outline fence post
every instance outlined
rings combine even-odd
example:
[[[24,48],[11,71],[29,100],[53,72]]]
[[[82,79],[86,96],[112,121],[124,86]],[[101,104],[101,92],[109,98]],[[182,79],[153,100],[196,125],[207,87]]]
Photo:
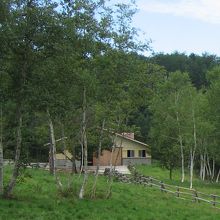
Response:
[[[163,192],[165,188],[163,181],[160,182],[161,188],[162,193]]]
[[[216,196],[215,195],[211,195],[212,199],[213,199],[212,204],[214,206],[216,206]]]
[[[198,198],[198,194],[196,190],[194,190],[194,196],[193,197],[194,197],[194,200],[195,202],[200,201],[197,199]],[[193,194],[192,195],[193,195]]]
[[[152,187],[152,178],[150,177],[149,181],[150,179],[150,187]]]
[[[181,188],[177,187],[177,191],[176,194],[177,192],[177,197],[180,197],[180,189]]]
[[[148,185],[149,185],[149,177],[145,178],[145,186]]]

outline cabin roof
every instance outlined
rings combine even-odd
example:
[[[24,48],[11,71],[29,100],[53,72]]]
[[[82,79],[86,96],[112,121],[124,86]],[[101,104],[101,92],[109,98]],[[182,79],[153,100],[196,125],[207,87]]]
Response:
[[[128,140],[142,145],[146,147],[149,147],[149,145],[147,144],[136,140],[128,137],[124,135],[117,133],[114,134],[117,136]]]

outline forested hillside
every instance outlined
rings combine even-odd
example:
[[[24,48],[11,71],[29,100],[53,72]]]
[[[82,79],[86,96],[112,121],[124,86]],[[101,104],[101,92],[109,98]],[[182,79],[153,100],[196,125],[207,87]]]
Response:
[[[189,55],[176,53],[172,54],[157,54],[147,57],[140,55],[150,49],[149,42],[138,42],[138,32],[131,24],[136,9],[134,5],[119,4],[113,5],[107,1],[101,0],[90,1],[86,0],[69,1],[65,0],[56,1],[36,0],[1,0],[0,5],[0,135],[0,178],[2,187],[3,158],[16,160],[12,178],[7,187],[5,194],[10,195],[15,184],[21,164],[48,161],[48,152],[50,152],[52,163],[56,152],[67,148],[78,158],[84,157],[85,168],[93,153],[100,146],[111,148],[112,144],[106,134],[102,138],[102,133],[104,129],[116,132],[134,131],[139,140],[147,142],[151,147],[153,158],[170,170],[170,178],[174,168],[181,168],[183,183],[185,171],[190,167],[191,187],[194,173],[199,174],[202,180],[208,179],[218,181],[220,166],[219,132],[220,128],[220,74],[219,59],[214,55],[205,54],[201,56],[193,54]],[[67,137],[66,141],[57,144],[55,140],[63,137]],[[55,175],[55,169],[53,165],[50,171]],[[46,145],[50,142],[50,150]]]

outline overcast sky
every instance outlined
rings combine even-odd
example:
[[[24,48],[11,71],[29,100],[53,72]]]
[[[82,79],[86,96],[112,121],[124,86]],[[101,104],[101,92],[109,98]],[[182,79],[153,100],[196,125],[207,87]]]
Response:
[[[146,37],[152,39],[152,46],[154,51],[157,52],[171,53],[175,51],[184,52],[188,54],[191,53],[201,54],[206,52],[220,56],[220,0],[135,0],[139,10],[134,19],[134,25],[146,33]]]

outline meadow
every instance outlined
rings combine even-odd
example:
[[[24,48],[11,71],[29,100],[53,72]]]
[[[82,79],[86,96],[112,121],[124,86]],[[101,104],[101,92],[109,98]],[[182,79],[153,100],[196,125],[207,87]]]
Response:
[[[197,219],[206,220],[216,220],[220,219],[220,210],[213,208],[211,205],[203,203],[195,203],[178,199],[166,193],[162,193],[157,189],[140,185],[113,182],[112,197],[105,200],[106,190],[108,186],[106,178],[100,176],[97,190],[97,199],[90,199],[91,187],[94,178],[91,174],[87,187],[86,197],[83,201],[78,199],[77,194],[82,178],[77,175],[72,176],[67,173],[58,173],[63,183],[66,184],[71,180],[71,187],[65,190],[61,193],[58,191],[53,177],[49,175],[48,171],[36,169],[25,169],[19,178],[14,193],[14,197],[8,200],[0,199],[0,220],[17,219],[60,220],[64,219],[83,220],[169,220],[192,220]],[[146,175],[154,176],[156,178],[162,179],[166,182],[175,184],[180,182],[178,180],[179,176],[178,171],[175,172],[173,181],[168,180],[168,172],[156,166],[138,166],[138,171]],[[213,193],[220,194],[220,185],[207,182],[203,183],[195,178],[195,187],[208,193]],[[8,167],[5,172],[6,183],[8,181],[10,172]],[[187,186],[187,181],[184,186]]]

